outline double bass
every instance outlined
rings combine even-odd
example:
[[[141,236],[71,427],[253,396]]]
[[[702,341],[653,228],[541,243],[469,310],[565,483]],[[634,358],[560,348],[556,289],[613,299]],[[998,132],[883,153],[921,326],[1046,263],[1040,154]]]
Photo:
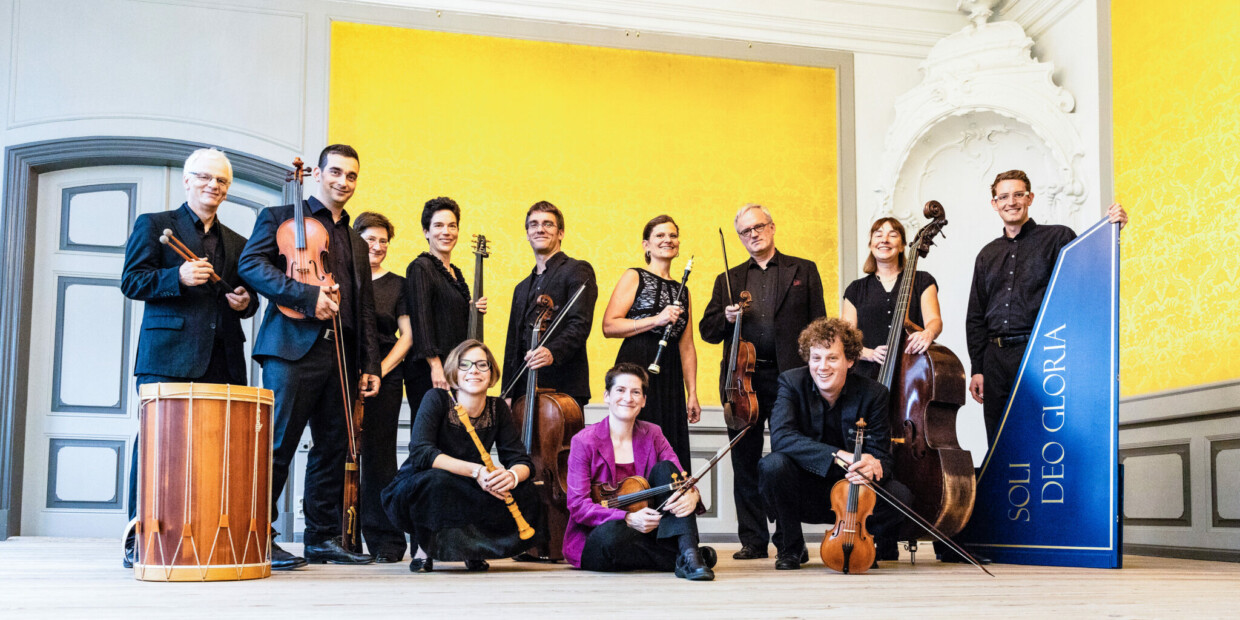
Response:
[[[512,409],[516,423],[522,428],[523,445],[533,462],[532,477],[542,505],[545,524],[538,528],[548,533],[546,540],[525,554],[540,561],[554,561],[563,559],[562,543],[568,520],[567,497],[567,462],[572,437],[584,427],[584,418],[580,407],[572,397],[552,390],[538,388],[536,369],[528,368],[526,393],[515,400]],[[532,326],[530,350],[538,349],[554,309],[552,298],[544,294],[537,297],[535,306],[537,314]]]
[[[976,493],[976,482],[971,453],[961,448],[956,435],[956,413],[965,402],[966,379],[963,367],[958,357],[947,347],[934,343],[922,354],[909,354],[901,351],[905,338],[921,328],[907,319],[918,259],[927,255],[933,240],[947,223],[942,205],[933,200],[926,203],[923,214],[932,220],[922,228],[907,249],[899,293],[887,339],[888,354],[879,371],[878,380],[891,392],[889,418],[892,431],[892,450],[895,463],[895,478],[909,486],[915,498],[912,508],[949,538],[961,531],[971,516]],[[915,559],[917,530],[909,527],[896,538],[909,541],[909,549]]]
[[[280,224],[276,233],[277,244],[286,268],[285,275],[290,279],[316,287],[329,287],[337,285],[330,271],[329,251],[330,239],[328,231],[317,219],[305,217],[302,189],[306,168],[300,158],[293,160],[293,170],[287,179],[290,184],[294,216]],[[360,512],[360,445],[364,400],[348,377],[347,356],[339,314],[331,318],[335,352],[346,428],[347,448],[345,466],[341,518],[342,546],[347,551],[362,552]],[[284,315],[297,320],[316,320],[291,308],[277,306]],[[339,293],[329,293],[337,303],[340,299]]]

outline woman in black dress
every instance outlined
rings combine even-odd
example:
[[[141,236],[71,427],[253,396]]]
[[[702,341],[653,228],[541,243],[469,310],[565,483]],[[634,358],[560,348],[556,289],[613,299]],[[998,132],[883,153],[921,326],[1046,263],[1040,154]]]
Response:
[[[366,400],[364,417],[365,431],[361,436],[361,451],[364,464],[361,470],[361,507],[362,533],[368,551],[377,563],[390,563],[402,561],[407,546],[406,535],[390,522],[381,504],[380,493],[391,482],[397,471],[396,438],[403,393],[401,364],[412,343],[411,325],[405,299],[405,278],[382,268],[390,242],[394,237],[394,227],[386,217],[378,213],[363,212],[354,219],[353,226],[368,246],[375,305],[375,318],[382,358],[381,367],[381,386],[378,395]]]
[[[502,399],[485,395],[488,389],[497,383],[501,372],[491,351],[479,341],[470,339],[461,343],[445,357],[446,376],[485,449],[498,451],[498,467],[487,473],[476,445],[457,415],[448,391],[432,388],[422,400],[412,430],[408,457],[393,481],[383,492],[383,505],[392,521],[410,534],[429,557],[411,561],[410,571],[433,571],[433,561],[463,561],[469,571],[487,570],[487,559],[512,557],[536,544],[537,538],[521,541],[515,520],[502,499],[511,494],[525,519],[532,524],[538,523],[538,497],[529,479],[533,464],[521,443],[510,410]]]
[[[697,358],[692,331],[692,310],[688,289],[683,292],[683,306],[672,305],[673,300],[680,287],[680,280],[671,278],[671,263],[679,254],[679,228],[670,216],[659,215],[644,226],[642,243],[648,268],[632,268],[624,272],[610,299],[603,320],[603,332],[607,338],[624,338],[615,362],[630,362],[645,368],[653,361],[667,325],[674,324],[660,361],[661,373],[651,376],[646,404],[638,418],[658,425],[676,453],[681,464],[689,468],[690,446],[688,424],[698,422],[701,410],[696,393]]]
[[[840,317],[862,330],[864,349],[851,371],[873,379],[877,378],[880,367],[888,354],[886,345],[903,275],[906,239],[905,229],[896,218],[885,217],[872,224],[869,244],[870,252],[863,269],[867,276],[854,281],[846,288]],[[907,319],[925,329],[907,337],[905,353],[923,353],[942,331],[936,280],[928,272],[916,271]]]
[[[416,417],[417,406],[430,388],[448,389],[442,357],[467,338],[471,298],[468,285],[460,269],[451,263],[451,255],[459,237],[460,208],[451,198],[439,197],[426,202],[422,213],[421,223],[429,248],[410,263],[406,272],[406,291],[408,308],[412,323],[413,343],[406,357],[404,376],[407,397]],[[482,297],[475,302],[478,310],[485,313],[488,298]]]

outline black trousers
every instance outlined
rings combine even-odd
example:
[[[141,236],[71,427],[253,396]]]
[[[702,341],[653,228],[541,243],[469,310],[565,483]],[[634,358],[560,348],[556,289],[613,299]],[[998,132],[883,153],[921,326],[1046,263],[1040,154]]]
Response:
[[[136,375],[136,391],[140,394],[141,386],[152,383],[185,383],[194,382],[201,383],[232,384],[232,379],[228,370],[227,357],[222,341],[217,339],[215,343],[207,369],[203,376],[197,378],[177,377],[163,375],[145,374]],[[129,486],[128,511],[130,519],[136,518],[137,511],[138,448],[140,444],[140,433],[137,433],[131,452],[131,462],[128,482]]]
[[[396,438],[400,411],[403,398],[403,384],[398,371],[383,377],[378,395],[366,400],[363,424],[360,479],[362,532],[367,549],[372,555],[381,552],[389,554],[403,554],[407,547],[406,535],[391,523],[383,507],[380,494],[395,476],[398,469],[396,454]]]
[[[829,477],[820,477],[799,467],[792,459],[783,453],[774,452],[762,458],[759,466],[761,491],[768,508],[774,513],[778,529],[774,541],[780,555],[799,554],[804,545],[802,523],[835,523],[835,516],[831,508],[830,493],[835,483],[845,477],[842,468],[832,467]],[[882,499],[878,499],[875,510],[866,528],[876,540],[894,540],[904,519],[903,515]],[[881,486],[906,505],[911,502],[911,493],[906,486],[890,478]]]
[[[983,412],[988,442],[988,447],[993,446],[1014,385],[1027,344],[1004,347],[989,342],[984,354],[983,379]]]
[[[591,531],[582,550],[581,569],[605,572],[618,572],[635,570],[674,571],[682,536],[690,536],[694,546],[699,541],[695,513],[681,519],[665,512],[656,529],[646,533],[641,533],[629,527],[624,519],[609,521]],[[680,473],[670,461],[662,461],[653,468],[647,478],[652,486],[668,484],[673,473]],[[650,507],[657,508],[671,493],[658,496],[650,501]]]
[[[272,522],[279,516],[278,499],[284,487],[304,429],[309,424],[313,443],[308,456],[304,488],[305,544],[316,545],[341,535],[341,518],[345,464],[348,452],[346,416],[333,341],[320,337],[306,355],[295,361],[267,357],[263,362],[263,385],[274,392],[274,407],[272,493]],[[350,381],[350,390],[356,390],[356,381]],[[350,371],[346,376],[351,378],[358,376]]]
[[[764,447],[765,435],[778,390],[778,369],[773,366],[755,370],[752,380],[759,406],[759,417],[754,428],[729,452],[733,469],[733,493],[737,516],[739,540],[742,544],[766,549],[770,536],[768,531],[767,518],[759,488],[759,475],[758,466]],[[728,429],[729,441],[740,432]],[[779,529],[778,522],[775,529],[778,535]]]

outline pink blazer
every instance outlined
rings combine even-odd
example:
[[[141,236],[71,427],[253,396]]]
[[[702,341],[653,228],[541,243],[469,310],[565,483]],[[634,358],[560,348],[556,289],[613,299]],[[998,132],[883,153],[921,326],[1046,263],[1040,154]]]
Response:
[[[609,416],[576,434],[572,439],[567,470],[567,501],[569,520],[563,543],[563,552],[566,560],[574,567],[580,567],[581,554],[587,538],[594,528],[608,521],[624,518],[627,513],[622,509],[605,508],[593,502],[590,496],[591,485],[595,483],[616,484],[615,457],[610,437]],[[646,476],[659,461],[669,460],[681,467],[675,453],[657,425],[639,420],[635,424],[633,436],[634,468],[638,475]]]

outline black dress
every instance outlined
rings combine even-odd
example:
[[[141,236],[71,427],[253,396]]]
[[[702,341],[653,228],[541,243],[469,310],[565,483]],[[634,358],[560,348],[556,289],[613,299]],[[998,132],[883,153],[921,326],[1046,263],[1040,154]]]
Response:
[[[406,296],[412,330],[413,341],[404,366],[404,377],[406,394],[416,419],[417,405],[432,386],[430,365],[425,359],[438,356],[442,361],[453,348],[467,338],[470,303],[471,299],[469,289],[459,268],[453,265],[451,274],[440,260],[424,252],[409,264],[406,274]]]
[[[891,290],[887,291],[877,276],[872,274],[854,281],[846,289],[844,298],[852,303],[857,312],[857,327],[862,331],[864,347],[873,349],[886,344],[904,272],[901,272]],[[910,300],[908,317],[913,323],[925,327],[920,304],[922,295],[929,287],[936,284],[935,278],[925,271],[917,271],[913,283],[912,296]],[[851,371],[871,379],[877,379],[881,364],[858,359]]]
[[[467,431],[453,412],[447,391],[432,388],[422,402],[414,423],[408,457],[395,478],[382,493],[383,504],[392,522],[412,535],[415,541],[432,559],[446,561],[507,558],[531,548],[545,532],[540,532],[531,540],[520,540],[515,521],[503,502],[481,489],[473,479],[431,467],[435,458],[441,454],[481,465],[481,456]],[[500,464],[509,469],[519,464],[532,468],[532,461],[524,451],[509,409],[502,399],[488,397],[483,413],[472,422],[481,441],[487,449],[497,448]],[[536,491],[527,479],[513,489],[512,494],[527,523],[538,524],[539,506]]]
[[[403,556],[407,546],[405,534],[391,523],[383,508],[380,497],[382,490],[391,482],[397,471],[396,438],[403,393],[401,365],[398,365],[382,378],[379,394],[365,401],[364,424],[365,431],[361,436],[361,504],[362,532],[368,551],[373,555],[380,553]],[[398,317],[408,314],[405,291],[405,278],[390,272],[373,280],[376,325],[381,359],[386,358],[398,340]]]
[[[684,378],[679,349],[679,340],[687,326],[688,314],[684,312],[674,324],[659,362],[661,373],[651,376],[645,406],[637,418],[658,425],[684,467],[689,467],[690,446]],[[657,315],[672,302],[681,282],[662,278],[644,269],[634,268],[640,277],[634,300],[625,318],[636,320]],[[647,368],[654,359],[666,326],[662,326],[624,339],[617,355],[616,362],[629,362]]]

